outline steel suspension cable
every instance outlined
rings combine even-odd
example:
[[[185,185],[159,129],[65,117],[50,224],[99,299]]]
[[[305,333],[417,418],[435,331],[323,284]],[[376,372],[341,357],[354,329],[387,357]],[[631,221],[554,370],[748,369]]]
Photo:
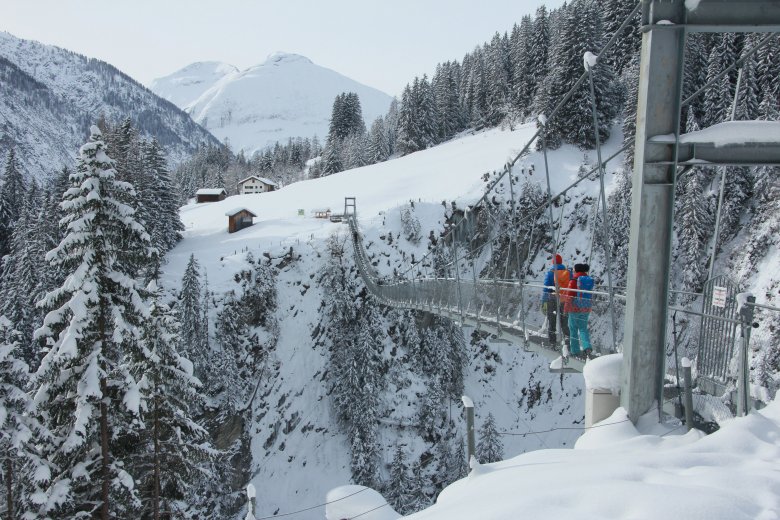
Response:
[[[611,254],[609,241],[611,232],[608,219],[606,197],[604,197],[602,206],[602,215],[603,237],[607,267],[607,277],[609,289],[609,299],[612,339],[612,348],[616,353],[616,330],[617,326],[614,309],[614,298],[612,280]],[[600,194],[605,192],[604,180],[605,170],[603,164],[601,151],[600,130],[598,120],[593,73],[590,63],[586,61],[586,67],[589,80],[591,103],[594,129],[598,161],[600,185]]]

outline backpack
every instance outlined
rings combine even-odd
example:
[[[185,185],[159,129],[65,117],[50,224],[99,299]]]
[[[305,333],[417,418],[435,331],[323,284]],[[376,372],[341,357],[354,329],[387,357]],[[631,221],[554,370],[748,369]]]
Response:
[[[592,305],[592,293],[586,293],[578,292],[573,302],[575,306],[581,309],[591,309]],[[587,275],[582,275],[576,278],[577,282],[577,288],[588,291],[592,291],[594,287],[594,282],[593,278]]]
[[[564,288],[568,288],[570,279],[570,274],[568,269],[560,269],[560,270],[556,268],[554,271],[555,283],[559,289]]]

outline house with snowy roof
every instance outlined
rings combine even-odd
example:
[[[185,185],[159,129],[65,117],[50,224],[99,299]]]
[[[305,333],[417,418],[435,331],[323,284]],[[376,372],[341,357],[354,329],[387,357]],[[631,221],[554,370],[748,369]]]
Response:
[[[227,195],[226,189],[222,188],[201,188],[196,193],[196,203],[215,202],[220,201],[225,199]]]
[[[255,176],[251,176],[239,181],[238,186],[238,190],[240,194],[248,194],[263,193],[278,190],[278,184],[266,178]]]

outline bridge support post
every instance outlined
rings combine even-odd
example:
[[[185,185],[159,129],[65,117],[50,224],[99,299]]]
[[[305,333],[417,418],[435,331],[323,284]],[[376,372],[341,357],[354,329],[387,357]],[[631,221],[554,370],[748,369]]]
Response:
[[[475,441],[474,410],[474,402],[468,397],[463,395],[462,401],[466,410],[467,426],[467,451],[468,461],[470,465],[471,457],[475,456]]]
[[[665,361],[665,347],[673,221],[676,148],[659,147],[648,141],[648,137],[665,134],[679,135],[685,30],[660,30],[655,22],[667,20],[674,24],[685,24],[685,6],[683,0],[644,0],[642,24],[649,28],[642,36],[638,103],[637,112],[631,222],[629,246],[623,377],[621,404],[628,412],[629,418],[634,422],[653,407],[655,401],[661,404]],[[666,161],[673,164],[651,164]]]

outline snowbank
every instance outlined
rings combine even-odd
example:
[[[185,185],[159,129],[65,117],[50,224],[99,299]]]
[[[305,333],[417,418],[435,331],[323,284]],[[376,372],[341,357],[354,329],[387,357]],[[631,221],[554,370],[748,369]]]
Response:
[[[592,390],[606,390],[615,395],[619,394],[621,386],[621,378],[623,358],[623,354],[619,353],[599,357],[586,363],[583,370],[586,388]]]
[[[460,519],[555,518],[600,519],[607,518],[656,518],[763,519],[778,518],[780,511],[780,403],[774,402],[763,410],[728,422],[717,432],[707,437],[695,430],[680,436],[683,429],[669,430],[666,435],[645,435],[625,418],[625,410],[621,409],[582,437],[574,450],[540,450],[490,465],[491,471],[455,482],[443,491],[435,505],[408,518],[417,520]]]

